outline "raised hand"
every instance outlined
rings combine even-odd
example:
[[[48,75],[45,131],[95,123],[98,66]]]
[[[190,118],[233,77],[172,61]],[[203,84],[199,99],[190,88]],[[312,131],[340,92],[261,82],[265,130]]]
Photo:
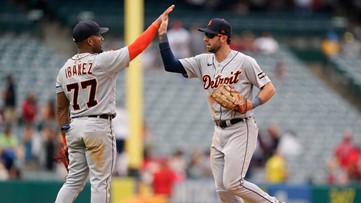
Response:
[[[167,32],[168,22],[169,19],[167,15],[167,19],[166,17],[161,23],[159,28],[158,29],[158,35],[162,35],[166,33]]]
[[[176,5],[172,5],[166,9],[158,18],[157,21],[159,21],[159,23],[161,23],[166,20],[168,19],[168,14],[173,11],[173,10],[175,6]]]

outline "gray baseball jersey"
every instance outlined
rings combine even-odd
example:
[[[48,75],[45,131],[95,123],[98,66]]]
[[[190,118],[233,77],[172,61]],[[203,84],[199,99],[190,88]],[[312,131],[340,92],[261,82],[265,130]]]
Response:
[[[128,48],[126,47],[118,50],[105,52],[98,54],[92,54],[88,53],[78,54],[69,59],[60,70],[57,79],[56,89],[57,93],[64,92],[70,102],[70,109],[71,117],[79,117],[89,115],[111,114],[115,114],[115,98],[116,74],[123,68],[127,67],[130,61],[129,57]]]
[[[56,93],[64,92],[70,104],[70,129],[66,132],[66,137],[69,154],[69,173],[64,184],[60,190],[55,203],[62,203],[73,202],[83,188],[86,181],[89,175],[92,188],[91,202],[110,202],[110,184],[116,160],[116,145],[112,127],[111,115],[115,115],[115,98],[116,76],[118,72],[129,64],[130,60],[127,46],[118,50],[105,52],[98,54],[85,53],[81,54],[77,54],[70,58],[60,70],[57,78]]]
[[[244,179],[257,143],[258,127],[251,109],[244,114],[231,110],[222,107],[210,97],[211,93],[221,84],[228,84],[251,101],[253,99],[253,87],[261,88],[271,80],[267,76],[261,69],[255,60],[251,57],[239,52],[232,50],[229,54],[226,59],[219,63],[215,58],[214,54],[201,54],[191,58],[179,59],[187,73],[188,78],[198,78],[202,81],[203,87],[208,96],[209,106],[213,120],[228,120],[238,118],[246,118],[242,121],[224,128],[215,125],[210,155],[212,172],[214,177],[217,194],[223,203],[238,203],[243,202],[243,199],[250,203],[278,203],[279,201],[274,197],[272,197],[263,191],[256,185],[245,180]]]
[[[239,52],[232,50],[226,59],[219,63],[215,59],[214,54],[201,54],[191,58],[180,59],[180,61],[186,70],[189,78],[199,78],[203,83],[203,87],[209,97],[208,98],[211,114],[214,120],[219,119],[224,120],[241,117],[247,117],[253,114],[252,110],[249,111],[244,115],[222,107],[209,96],[219,84],[228,84],[247,98],[252,100],[253,96],[253,86],[260,88],[270,81],[266,74],[263,72],[255,60],[251,57]]]

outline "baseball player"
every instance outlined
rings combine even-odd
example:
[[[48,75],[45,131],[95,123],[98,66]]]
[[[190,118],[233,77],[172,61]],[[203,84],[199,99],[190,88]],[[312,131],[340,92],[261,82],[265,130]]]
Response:
[[[208,102],[212,117],[215,123],[210,155],[212,172],[215,180],[216,191],[220,199],[224,203],[236,203],[246,201],[250,203],[279,203],[280,201],[261,190],[258,186],[245,180],[245,176],[257,143],[258,129],[252,109],[267,102],[275,93],[275,89],[272,83],[253,58],[237,51],[231,50],[229,45],[231,41],[231,26],[226,20],[218,18],[211,19],[206,28],[200,28],[199,31],[205,33],[204,40],[207,49],[210,53],[201,54],[193,57],[176,60],[169,46],[166,33],[168,22],[163,22],[158,31],[160,52],[166,71],[180,73],[189,78],[199,78],[208,96]],[[225,105],[222,100],[217,100],[218,97],[223,98],[232,97],[231,101],[223,101],[230,104],[229,106]],[[252,91],[255,86],[259,89],[257,96],[253,97]],[[216,96],[219,92],[224,95]],[[244,99],[239,105],[237,103]]]
[[[69,203],[74,201],[83,188],[89,175],[91,187],[91,203],[109,203],[110,199],[110,195],[111,177],[114,169],[116,153],[115,139],[111,122],[115,115],[115,93],[116,77],[119,71],[123,69],[151,43],[160,25],[174,8],[174,4],[167,9],[130,45],[117,50],[103,52],[102,45],[104,38],[101,36],[110,29],[104,27],[100,27],[95,21],[81,21],[77,23],[73,30],[73,39],[79,52],[69,59],[60,70],[58,75],[56,84],[58,117],[58,124],[62,129],[63,140],[67,147],[69,155],[68,175],[65,182],[59,192],[56,199],[55,203]]]

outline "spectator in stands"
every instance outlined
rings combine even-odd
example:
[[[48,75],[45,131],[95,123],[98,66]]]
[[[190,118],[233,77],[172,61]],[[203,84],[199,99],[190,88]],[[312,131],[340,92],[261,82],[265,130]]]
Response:
[[[187,178],[186,173],[186,168],[187,164],[186,160],[184,156],[184,152],[182,150],[178,149],[176,149],[171,157],[169,161],[170,168],[176,173],[176,180],[177,182],[181,182],[183,181]]]
[[[359,147],[357,146],[355,146],[351,152],[348,158],[348,160],[349,166],[348,164],[347,172],[349,176],[349,178],[352,183],[356,183],[361,180],[361,172],[359,168],[358,161],[360,160],[361,156],[361,152]]]
[[[126,154],[125,148],[126,140],[129,134],[129,129],[128,124],[129,126],[128,117],[128,113],[126,109],[122,107],[117,107],[116,110],[116,116],[112,121],[114,128],[113,128],[116,141],[116,145],[117,157],[114,172],[116,176],[127,176],[128,172],[128,161],[129,163],[127,152]]]
[[[35,142],[40,142],[41,156],[43,157],[39,157],[41,164],[46,170],[50,171],[54,170],[55,163],[53,162],[53,158],[56,150],[58,146],[57,146],[60,142],[56,138],[57,128],[57,124],[55,112],[56,108],[54,99],[50,99],[41,109],[41,116],[38,128],[41,134],[39,137],[38,135],[34,136],[31,143],[37,145]]]
[[[296,132],[292,130],[290,130],[281,136],[278,147],[277,149],[280,155],[286,159],[289,158],[294,158],[297,156],[301,155],[303,151],[303,149],[302,145],[298,139]]]
[[[231,40],[230,48],[237,51],[242,51],[243,47],[242,40],[241,36],[234,34],[232,37],[232,42]]]
[[[313,10],[312,11],[312,6],[313,0],[294,0],[295,8],[296,13],[300,15],[307,15],[312,14]]]
[[[361,42],[357,39],[355,38],[353,33],[351,32],[345,32],[343,35],[343,39],[341,43],[341,51],[342,55],[348,57],[352,57],[357,58],[361,56]]]
[[[287,169],[286,162],[280,153],[276,150],[274,150],[272,155],[266,162],[265,166],[266,180],[268,183],[275,184],[283,183],[287,180],[288,174]]]
[[[0,158],[0,181],[3,181],[8,179],[9,177],[8,171],[5,167],[2,160]]]
[[[256,52],[257,49],[254,42],[255,38],[253,32],[251,31],[246,31],[241,34],[241,40],[242,46],[240,50],[242,52]]]
[[[42,126],[53,126],[55,129],[57,126],[55,111],[56,109],[55,105],[55,101],[53,99],[49,99],[46,104],[42,108],[41,112],[42,114],[41,119],[39,124],[40,126],[38,127],[42,128]]]
[[[278,147],[281,136],[281,131],[279,125],[275,123],[270,123],[267,128],[267,133],[264,134],[266,135],[260,135],[258,141],[259,139],[259,145],[263,153],[263,161],[265,161],[269,159],[277,149]]]
[[[359,147],[352,142],[352,133],[349,129],[344,132],[343,139],[335,148],[333,157],[327,162],[328,170],[328,182],[336,184],[347,184],[351,182],[358,181],[361,179],[361,172],[359,167],[359,163],[361,155]]]
[[[203,151],[203,174],[205,178],[213,178],[213,176],[210,163],[210,149],[206,149],[208,150]]]
[[[286,68],[285,61],[284,63],[283,59],[279,59],[276,61],[275,70],[274,68],[275,76],[275,77],[279,83],[283,83],[282,82],[285,76]]]
[[[202,152],[201,149],[197,148],[196,147],[193,151],[193,153],[191,155],[190,162],[188,163],[187,170],[187,177],[192,179],[207,178],[212,178],[212,174],[210,166],[209,155],[209,151]]]
[[[43,143],[44,161],[44,165],[45,169],[49,171],[53,171],[54,169],[55,164],[54,163],[54,157],[58,147],[60,147],[60,143],[58,141],[55,127],[50,125],[44,125],[41,131],[43,138]]]
[[[255,38],[252,31],[249,30],[245,30],[247,31],[242,32],[240,36],[240,41],[239,45],[236,45],[236,47],[240,47],[238,49],[238,51],[243,52],[256,52],[257,49],[256,48],[254,42]],[[233,40],[232,38],[232,42],[233,44]]]
[[[356,168],[357,172],[359,175],[359,179],[358,180],[361,185],[361,147],[360,146],[358,147],[360,154],[357,161],[356,162]]]
[[[191,40],[191,36],[189,31],[183,27],[183,24],[181,20],[175,20],[172,24],[172,26],[170,30],[169,28],[168,34],[169,42],[170,46],[173,51],[175,57],[178,58],[183,58],[190,57],[191,55],[191,48],[190,44]]]
[[[278,147],[281,134],[278,124],[274,123],[270,123],[267,128],[267,132],[259,132],[257,145],[250,164],[249,169],[247,173],[247,178],[251,177],[253,172],[255,168],[263,167],[267,160],[273,155],[274,151],[276,151]]]
[[[339,54],[341,50],[341,46],[336,32],[331,31],[329,32],[328,32],[326,37],[321,43],[321,49],[322,53],[326,56],[334,56]]]
[[[2,107],[0,107],[0,124],[1,126],[4,122],[3,111]]]
[[[349,158],[351,154],[352,154],[356,147],[356,146],[352,141],[352,131],[348,129],[344,132],[342,141],[340,143],[336,145],[334,151],[334,155],[340,166],[342,168],[346,170],[349,168],[350,162]]]
[[[153,174],[159,169],[159,165],[158,161],[155,157],[153,148],[149,146],[146,146],[144,149],[144,154],[143,163],[141,167],[141,178],[142,182],[148,185],[151,185],[153,181]]]
[[[12,125],[8,124],[4,126],[4,129],[2,134],[0,134],[0,155],[2,161],[3,161],[5,167],[9,172],[11,168],[15,167],[15,161],[17,157],[17,152],[19,151],[18,146],[18,141],[16,137],[12,132]]]
[[[4,100],[3,104],[4,106],[3,112],[4,122],[5,123],[15,124],[17,118],[16,111],[16,88],[14,83],[13,78],[11,74],[8,74],[5,78],[6,88],[3,96]]]
[[[24,101],[22,105],[22,116],[23,122],[24,124],[33,125],[35,124],[36,119],[38,111],[37,102],[35,94],[31,92],[28,95]]]
[[[30,168],[34,168],[35,165],[38,160],[37,159],[34,155],[33,152],[33,138],[34,130],[33,126],[29,125],[25,125],[22,139],[22,143],[24,150],[24,161],[25,167]]]
[[[24,177],[22,177],[22,173],[20,169],[14,165],[9,171],[9,180],[20,180]]]
[[[168,199],[170,199],[172,195],[173,191],[174,184],[175,184],[177,180],[177,176],[175,172],[170,168],[168,164],[168,159],[164,158],[159,161],[159,168],[153,175],[153,179],[152,183],[153,193],[156,195],[160,195],[164,196]]]
[[[205,5],[207,2],[206,0],[186,0],[186,2],[189,6],[190,7],[194,9],[202,9]]]
[[[262,54],[268,55],[273,54],[277,52],[279,48],[279,44],[278,43],[273,37],[271,32],[263,32],[261,36],[255,39],[254,44],[255,48],[256,46],[256,51]]]
[[[349,176],[346,171],[342,169],[339,165],[338,161],[337,161],[336,157],[331,157],[327,162],[326,168],[327,166],[327,182],[328,184],[345,185],[349,184]]]

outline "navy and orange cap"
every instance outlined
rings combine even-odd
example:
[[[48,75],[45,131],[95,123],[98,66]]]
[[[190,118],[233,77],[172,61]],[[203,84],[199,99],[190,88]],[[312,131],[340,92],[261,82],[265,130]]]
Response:
[[[202,32],[214,34],[222,34],[228,36],[228,38],[231,38],[232,32],[232,28],[230,24],[224,19],[218,18],[214,18],[210,20],[206,28],[199,28],[198,30]]]
[[[93,35],[103,34],[110,30],[106,27],[101,27],[94,21],[89,20],[85,20],[83,21],[79,21],[75,26],[73,30],[73,41],[75,42],[79,42],[84,40]]]

